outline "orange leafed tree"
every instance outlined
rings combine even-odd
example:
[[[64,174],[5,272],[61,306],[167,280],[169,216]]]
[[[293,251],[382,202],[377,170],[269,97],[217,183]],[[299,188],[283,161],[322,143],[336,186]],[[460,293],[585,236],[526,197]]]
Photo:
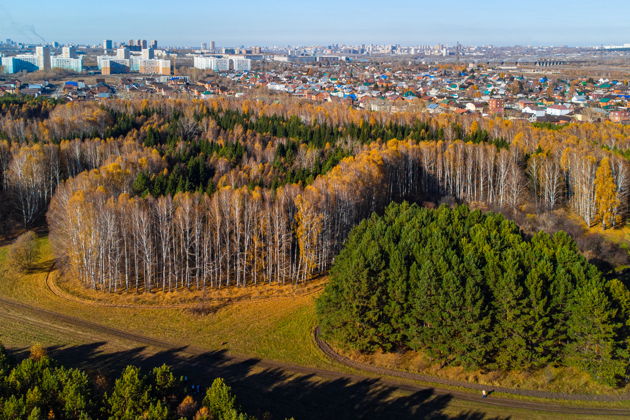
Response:
[[[595,223],[601,223],[602,227],[606,229],[617,226],[621,223],[621,217],[618,212],[621,203],[617,195],[617,189],[613,177],[609,159],[603,157],[596,172],[595,179],[595,202],[596,208]]]

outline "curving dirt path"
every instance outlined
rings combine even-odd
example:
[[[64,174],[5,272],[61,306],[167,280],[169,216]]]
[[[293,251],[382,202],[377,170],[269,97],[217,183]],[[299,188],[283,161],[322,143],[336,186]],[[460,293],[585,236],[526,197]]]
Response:
[[[630,400],[630,394],[607,395],[585,394],[574,394],[544,391],[511,388],[460,381],[452,380],[431,375],[402,371],[380,367],[356,361],[339,354],[326,342],[320,337],[319,327],[316,327],[313,334],[315,342],[321,351],[331,359],[339,363],[355,369],[372,372],[377,374],[413,380],[469,389],[474,390],[479,392],[484,389],[493,391],[530,397],[561,400],[582,401],[592,401],[613,402]]]
[[[455,399],[496,406],[536,410],[554,413],[615,416],[630,416],[630,409],[626,409],[591,407],[575,407],[552,402],[546,403],[517,400],[501,397],[492,397],[482,400],[479,394],[420,384],[412,384],[390,378],[380,378],[372,386],[386,385],[410,392],[420,392],[429,390],[438,395],[447,395]],[[112,338],[120,339],[141,345],[167,350],[182,349],[182,343],[177,344],[101,325],[97,323],[44,309],[12,300],[0,297],[0,306],[18,312],[34,314],[45,321],[46,325],[64,324],[75,328],[79,331],[87,331],[103,339]],[[355,382],[373,380],[374,376],[359,374],[349,374],[326,369],[312,368],[264,359],[256,361],[256,366],[267,369],[275,369],[297,374],[312,375],[329,380],[340,380],[347,379]],[[193,346],[186,346],[181,352],[193,356],[201,356],[213,350]],[[246,363],[253,359],[240,356],[229,355],[230,361],[237,363]],[[391,375],[387,372],[387,376],[393,376],[408,379],[403,375]],[[365,369],[374,373],[383,374],[383,372]]]
[[[49,292],[60,298],[71,301],[87,305],[106,307],[128,308],[135,309],[193,309],[198,308],[200,304],[213,303],[224,304],[233,303],[241,301],[260,301],[268,299],[292,299],[296,297],[308,296],[318,292],[324,288],[321,284],[311,290],[293,295],[261,296],[218,297],[211,297],[202,302],[163,304],[150,304],[152,303],[141,304],[125,303],[121,304],[82,298],[71,294],[59,287],[51,275],[55,265],[54,261],[47,273],[44,283]]]
[[[437,376],[396,370],[371,365],[353,360],[339,354],[327,343],[320,336],[318,326],[313,330],[313,338],[316,345],[327,357],[336,362],[352,368],[377,374],[454,387],[465,388],[476,391],[489,388],[497,392],[539,398],[574,401],[589,401],[612,402],[630,400],[630,394],[607,395],[587,394],[574,394],[534,390],[511,388],[445,379]],[[50,292],[63,299],[69,300],[83,304],[110,307],[148,309],[190,309],[196,307],[199,303],[188,303],[164,305],[160,304],[119,304],[86,299],[75,296],[61,289],[52,278],[51,274],[55,265],[54,261],[45,278],[45,284]],[[208,300],[229,303],[236,302],[240,300],[261,300],[273,298],[290,298],[294,296],[275,296],[249,297],[245,296],[240,298],[212,298]],[[318,292],[322,286],[299,295],[306,296]]]

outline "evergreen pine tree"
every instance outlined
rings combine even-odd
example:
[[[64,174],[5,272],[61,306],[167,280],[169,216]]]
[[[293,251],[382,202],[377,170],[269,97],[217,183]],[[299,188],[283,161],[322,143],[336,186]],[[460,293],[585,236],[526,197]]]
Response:
[[[571,315],[568,321],[568,332],[571,342],[567,350],[567,356],[572,363],[592,374],[594,378],[615,387],[626,373],[628,361],[619,358],[618,347],[622,344],[618,342],[618,333],[622,325],[616,322],[616,311],[612,308],[608,297],[597,279],[592,279],[575,290],[571,307]]]

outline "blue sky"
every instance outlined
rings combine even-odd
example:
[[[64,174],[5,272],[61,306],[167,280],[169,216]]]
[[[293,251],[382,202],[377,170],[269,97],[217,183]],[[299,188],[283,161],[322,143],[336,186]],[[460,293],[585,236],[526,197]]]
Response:
[[[202,0],[0,0],[0,39],[9,38],[20,41],[37,42],[39,35],[48,41],[71,42],[98,42],[105,38],[117,41],[132,39],[158,39],[162,45],[198,45],[204,41],[215,40],[220,46],[352,43],[397,43],[408,45],[461,42],[466,45],[494,44],[499,45],[594,45],[630,42],[630,0],[532,0],[524,1],[502,0],[445,0],[425,1],[321,0],[317,1],[259,0],[224,1]]]

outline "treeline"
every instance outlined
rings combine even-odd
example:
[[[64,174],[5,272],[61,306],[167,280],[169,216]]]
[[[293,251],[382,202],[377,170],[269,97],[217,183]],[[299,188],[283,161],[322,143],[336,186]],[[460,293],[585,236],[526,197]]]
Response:
[[[483,202],[499,208],[517,208],[532,199],[527,184],[527,174],[520,165],[519,156],[511,150],[499,149],[489,145],[476,145],[459,142],[407,142],[391,141],[382,147],[377,146],[352,158],[347,158],[326,175],[316,179],[312,186],[306,187],[302,196],[300,211],[302,226],[301,231],[307,233],[302,257],[319,272],[324,271],[354,225],[374,211],[380,212],[392,201],[408,200],[413,202],[436,201],[443,197],[449,197],[461,202]],[[573,171],[575,182],[569,204],[576,213],[592,223],[596,221],[609,226],[618,224],[620,214],[627,215],[628,183],[628,163],[611,156],[621,169],[616,173],[608,171],[610,162],[603,158],[597,170],[593,159],[589,159],[588,176],[578,177],[583,172]]]
[[[607,123],[598,125],[578,124],[559,130],[548,130],[513,121],[435,116],[407,113],[372,113],[332,104],[317,105],[290,100],[285,103],[218,99],[211,101],[115,101],[100,103],[56,105],[45,119],[34,121],[7,114],[0,118],[0,128],[12,141],[0,144],[0,167],[5,195],[26,225],[36,222],[53,194],[57,197],[47,216],[53,241],[57,236],[57,255],[70,271],[83,277],[89,286],[114,290],[131,287],[146,290],[196,285],[244,284],[263,281],[303,281],[326,270],[352,227],[373,211],[381,211],[391,200],[482,202],[498,208],[514,208],[535,213],[567,207],[589,226],[599,224],[607,229],[624,225],[628,215],[629,163],[614,150],[628,150],[627,127]],[[144,219],[149,225],[140,232],[129,227]],[[87,139],[96,135],[115,135],[114,140]],[[158,223],[159,206],[171,208]],[[281,253],[271,251],[281,236]],[[68,176],[72,179],[57,191],[56,186]],[[264,215],[270,208],[275,212],[271,222]],[[391,135],[400,135],[405,139],[384,141]],[[66,134],[78,138],[70,142],[61,140]]]
[[[0,196],[13,205],[5,209],[10,215],[14,215],[25,226],[32,225],[44,214],[58,184],[63,180],[100,166],[123,155],[133,155],[145,148],[136,143],[94,139],[84,141],[78,140],[64,141],[59,144],[42,144],[24,145],[0,141]]]
[[[347,105],[332,103],[313,103],[295,98],[248,100],[237,100],[225,98],[220,98],[207,101],[197,101],[191,111],[187,101],[128,101],[108,102],[108,107],[119,112],[150,116],[160,115],[165,117],[176,116],[182,126],[188,125],[193,121],[203,121],[205,116],[213,116],[222,128],[229,129],[239,126],[263,133],[274,133],[281,136],[295,137],[309,141],[315,137],[331,143],[335,137],[354,137],[357,141],[363,135],[368,143],[378,140],[386,141],[392,138],[423,140],[464,140],[474,142],[486,141],[517,146],[525,153],[533,152],[539,146],[546,150],[560,146],[567,140],[574,145],[608,147],[622,150],[629,149],[630,133],[628,127],[610,122],[569,124],[559,130],[535,127],[527,121],[518,121],[484,118],[473,116],[434,115],[418,112],[412,109],[408,112],[391,113],[385,112],[368,112],[355,109]]]
[[[221,185],[274,187],[296,181],[302,185],[311,184],[317,175],[325,174],[343,156],[359,153],[368,141],[377,142],[394,138],[414,142],[444,140],[461,140],[467,144],[492,144],[497,148],[509,148],[509,153],[497,156],[509,156],[518,169],[501,175],[497,182],[517,182],[522,184],[524,202],[533,202],[539,212],[569,206],[589,225],[601,222],[604,228],[619,226],[628,213],[628,162],[620,152],[629,148],[630,132],[621,126],[602,124],[598,136],[604,136],[599,147],[593,147],[595,126],[586,124],[559,130],[544,130],[521,125],[518,132],[510,131],[516,123],[510,121],[478,120],[452,120],[449,125],[439,117],[426,120],[410,118],[404,114],[378,120],[370,113],[351,111],[334,126],[327,112],[325,119],[319,109],[308,110],[314,114],[305,117],[306,104],[279,114],[273,106],[245,101],[238,109],[234,104],[199,103],[186,124],[186,113],[176,113],[175,127],[187,126],[186,133],[213,133],[219,142],[201,143],[200,149],[212,149],[217,157],[227,157],[232,169],[218,180],[216,175],[212,186],[191,182],[179,173],[176,181],[171,178],[166,181],[157,176],[158,186],[152,185],[155,191],[173,191],[175,183],[180,187],[175,191],[207,190]],[[598,213],[594,186],[597,178],[600,185],[606,184],[599,195],[610,195],[608,206],[613,216],[604,217]],[[464,169],[460,148],[454,148],[454,154],[448,158]],[[272,141],[264,135],[270,134],[297,140]],[[451,182],[470,182],[471,171]],[[224,162],[213,160],[213,168],[226,167]],[[273,162],[269,157],[270,145],[275,149]],[[297,166],[293,161],[299,151]],[[488,161],[489,168],[495,164]],[[165,188],[159,186],[171,183]]]
[[[97,137],[106,139],[108,132],[108,128],[116,124],[110,112],[95,103],[67,103],[63,104],[48,100],[41,100],[41,111],[37,101],[34,105],[27,101],[25,104],[6,107],[9,112],[0,115],[0,138],[12,143],[30,144],[35,143],[59,143],[64,140],[79,138],[84,139]]]
[[[249,132],[238,135],[227,131],[215,141],[199,140],[179,144],[176,148],[161,149],[167,163],[167,170],[157,174],[140,173],[134,183],[134,192],[139,195],[151,194],[155,197],[183,192],[205,192],[209,194],[224,186],[239,187],[246,186],[251,189],[261,187],[274,189],[289,184],[307,185],[313,182],[316,177],[327,172],[339,163],[342,158],[348,156],[350,152],[340,147],[329,147],[320,149],[310,148],[296,141],[259,135]]]
[[[395,138],[416,140],[417,141],[445,139],[445,128],[437,127],[428,122],[417,119],[410,122],[391,121],[379,123],[374,120],[363,120],[359,123],[353,121],[334,126],[327,122],[311,123],[304,122],[300,117],[293,115],[286,117],[279,115],[260,115],[255,118],[250,114],[239,110],[218,108],[212,109],[205,108],[205,112],[198,112],[195,117],[200,119],[206,116],[211,116],[222,129],[233,129],[237,126],[260,133],[285,138],[298,139],[311,147],[322,148],[328,143],[334,143],[344,138],[351,138],[362,144],[367,144],[379,139],[384,140]],[[476,143],[484,142],[493,144],[499,147],[507,147],[508,143],[503,139],[492,139],[487,131],[475,126],[474,131],[466,133],[463,127],[458,122],[453,122],[450,128],[454,133],[455,138]]]
[[[86,286],[108,291],[129,290],[159,290],[170,291],[183,287],[199,289],[209,287],[242,286],[264,282],[294,282],[308,277],[308,268],[303,265],[295,235],[294,222],[296,187],[280,188],[274,191],[242,188],[238,189],[224,188],[211,195],[200,193],[179,193],[174,196],[131,198],[124,193],[116,197],[107,195],[99,185],[96,189],[68,193],[63,185],[57,194],[68,198],[64,201],[56,199],[51,205],[48,216],[54,250],[67,269]]]
[[[461,140],[466,143],[488,143],[503,149],[509,147],[521,167],[531,167],[528,177],[541,210],[547,210],[570,200],[576,189],[572,189],[574,170],[588,175],[590,167],[565,156],[575,154],[579,160],[599,162],[602,155],[612,154],[622,160],[629,149],[630,133],[626,127],[609,123],[595,124],[574,124],[559,130],[540,129],[522,122],[464,117],[460,118],[407,113],[390,114],[359,111],[339,105],[326,104],[319,106],[290,100],[281,104],[262,101],[232,101],[220,99],[212,101],[114,101],[101,105],[95,103],[79,104],[72,103],[56,105],[52,102],[40,101],[52,109],[49,116],[40,120],[14,117],[8,114],[0,122],[0,130],[11,143],[38,142],[58,143],[65,138],[113,137],[122,140],[142,143],[147,147],[157,148],[168,160],[169,173],[147,184],[144,193],[159,194],[189,191],[211,191],[220,185],[275,187],[294,182],[306,185],[335,165],[341,157],[361,152],[367,143],[388,141],[393,138],[416,141]],[[214,173],[211,186],[207,180],[196,179],[196,173],[185,170],[193,159],[202,160],[208,172]],[[541,156],[553,160],[554,165],[543,165],[541,171],[530,159]],[[587,224],[593,222],[586,205],[581,205]],[[563,167],[561,172],[553,167]]]
[[[317,305],[322,334],[340,345],[364,352],[410,349],[424,351],[447,365],[461,365],[469,368],[529,370],[555,364],[576,366],[588,372],[597,380],[613,386],[625,386],[630,372],[629,331],[627,323],[630,312],[628,289],[618,280],[609,281],[579,253],[574,241],[563,232],[552,235],[540,232],[529,238],[524,237],[516,225],[497,214],[469,210],[466,206],[433,210],[403,203],[389,205],[382,216],[372,215],[354,228],[331,270],[331,279]]]
[[[468,144],[461,142],[407,142],[392,141],[382,146],[376,145],[354,157],[349,157],[308,186],[289,185],[275,189],[221,187],[210,195],[198,192],[172,196],[130,198],[139,171],[159,173],[163,161],[156,156],[153,163],[143,166],[129,160],[126,171],[117,168],[82,174],[60,186],[47,215],[55,252],[68,269],[90,287],[104,289],[172,290],[178,287],[216,287],[262,282],[304,281],[319,273],[325,273],[353,226],[373,212],[380,212],[392,201],[437,201],[442,197],[450,197],[463,202],[484,202],[500,208],[515,208],[528,199],[527,176],[519,164],[519,156],[506,149],[500,149],[488,144]],[[627,184],[618,188],[614,173],[609,169],[612,158],[603,158],[592,178],[580,177],[572,200],[579,215],[581,202],[592,203],[592,215],[603,224],[619,224],[621,198],[627,193]],[[617,161],[625,172],[628,168]]]
[[[0,345],[0,418],[37,420],[42,419],[78,420],[101,419],[132,420],[142,419],[161,420],[179,419],[210,420],[240,420],[255,419],[241,410],[231,389],[221,378],[215,379],[203,393],[187,383],[184,377],[177,377],[169,366],[165,365],[153,369],[145,374],[137,366],[128,365],[117,379],[109,386],[103,378],[92,378],[82,370],[64,367],[48,356],[41,347],[33,347],[30,357],[19,362],[8,355],[5,349]]]
[[[0,116],[10,115],[11,117],[16,118],[38,119],[40,120],[48,118],[50,111],[56,107],[60,102],[52,98],[36,97],[28,95],[3,95],[0,99]]]
[[[319,175],[331,169],[348,153],[338,148],[316,150],[298,146],[297,142],[283,139],[251,137],[246,134],[231,134],[226,144],[220,136],[215,143],[204,140],[182,143],[176,148],[161,151],[166,163],[166,169],[158,173],[140,172],[134,184],[133,193],[139,195],[151,194],[155,197],[193,191],[211,193],[222,186],[247,187],[251,189],[257,186],[272,188],[294,183],[304,185],[310,183]],[[0,192],[12,205],[5,209],[24,225],[29,226],[38,221],[45,210],[59,182],[87,170],[96,168],[123,155],[144,149],[143,145],[130,140],[96,139],[64,141],[58,144],[46,143],[35,143],[30,145],[0,141]]]
[[[41,101],[46,106],[46,112],[32,111],[27,105],[27,112],[5,112],[0,115],[0,137],[12,142],[59,142],[63,139],[101,137],[137,137],[144,127],[158,128],[159,135],[154,131],[143,137],[149,148],[163,143],[174,144],[205,134],[213,126],[227,130],[236,128],[283,137],[296,138],[312,146],[323,147],[327,142],[332,144],[339,140],[350,138],[360,143],[368,143],[379,140],[387,141],[392,138],[420,140],[461,140],[473,142],[489,142],[501,147],[518,147],[524,154],[533,153],[539,146],[545,151],[552,151],[569,145],[600,149],[605,147],[622,153],[630,148],[630,128],[609,122],[599,123],[572,123],[560,129],[536,127],[526,121],[515,121],[468,116],[434,115],[413,111],[396,113],[359,111],[347,105],[333,103],[317,104],[291,98],[260,100],[247,100],[220,98],[206,101],[163,100],[159,101],[110,101],[106,103],[77,103],[57,104],[53,101]],[[25,105],[9,105],[21,110]],[[24,118],[28,115],[36,118]]]

